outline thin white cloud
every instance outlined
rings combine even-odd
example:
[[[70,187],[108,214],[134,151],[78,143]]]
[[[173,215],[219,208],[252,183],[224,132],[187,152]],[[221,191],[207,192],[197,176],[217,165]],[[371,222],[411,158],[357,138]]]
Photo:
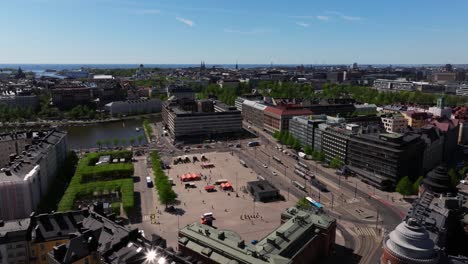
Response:
[[[325,11],[326,14],[338,17],[342,19],[342,20],[351,21],[359,21],[364,20],[364,18],[357,16],[352,16],[346,15],[340,12],[336,11]]]
[[[309,23],[301,22],[296,22],[297,25],[303,27],[308,27],[311,25]]]
[[[191,27],[192,27],[196,24],[191,20],[180,17],[176,17],[176,21],[177,20],[182,23],[183,23],[188,26]]]
[[[162,12],[158,9],[141,9],[143,10],[138,10],[134,12],[137,14],[150,15],[155,14],[159,14]]]
[[[329,16],[319,15],[315,17],[318,18],[316,19],[323,21],[327,21],[331,18]]]
[[[342,15],[341,18],[345,20],[352,21],[359,21],[363,19],[361,17],[351,16]]]
[[[270,29],[256,28],[248,30],[242,30],[226,28],[224,31],[226,33],[243,34],[258,34],[271,33],[272,31]]]

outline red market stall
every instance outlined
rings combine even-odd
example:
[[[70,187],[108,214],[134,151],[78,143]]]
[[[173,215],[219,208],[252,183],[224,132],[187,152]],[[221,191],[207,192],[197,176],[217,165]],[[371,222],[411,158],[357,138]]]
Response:
[[[219,186],[221,186],[221,189],[226,190],[231,190],[233,189],[232,185],[228,182],[224,183],[223,183]]]
[[[181,176],[181,180],[184,182],[191,181],[196,181],[201,180],[201,174],[199,173],[189,173],[185,174]]]
[[[211,185],[207,185],[209,186],[205,186],[204,189],[208,192],[212,192],[216,191],[215,186]]]

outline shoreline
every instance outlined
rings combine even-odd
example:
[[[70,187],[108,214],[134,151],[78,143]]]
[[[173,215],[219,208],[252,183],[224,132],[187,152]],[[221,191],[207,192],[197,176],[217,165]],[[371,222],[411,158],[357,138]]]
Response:
[[[8,123],[0,123],[0,128],[9,128],[13,127],[15,128],[28,127],[49,126],[47,127],[54,126],[66,127],[73,126],[85,126],[116,122],[128,120],[134,120],[148,118],[154,118],[158,119],[162,117],[160,113],[153,113],[151,114],[137,115],[124,117],[120,118],[111,118],[99,120],[81,120],[59,121],[52,120],[36,121],[31,121],[19,123],[18,122]]]

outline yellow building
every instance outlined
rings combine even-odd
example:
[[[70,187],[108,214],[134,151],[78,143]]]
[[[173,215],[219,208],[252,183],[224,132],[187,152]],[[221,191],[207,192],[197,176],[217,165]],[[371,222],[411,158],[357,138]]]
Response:
[[[427,124],[427,119],[428,121],[429,115],[425,112],[418,112],[412,111],[402,112],[403,117],[407,120],[409,126],[413,128],[421,128]]]

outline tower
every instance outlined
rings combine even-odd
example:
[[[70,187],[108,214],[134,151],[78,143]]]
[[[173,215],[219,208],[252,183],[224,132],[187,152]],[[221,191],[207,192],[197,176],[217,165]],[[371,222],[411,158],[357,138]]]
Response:
[[[437,107],[440,109],[444,109],[445,107],[445,99],[443,96],[437,99]]]
[[[439,256],[438,252],[435,248],[434,242],[430,239],[429,234],[426,229],[419,224],[415,219],[411,218],[401,223],[384,239],[383,248],[383,252],[380,261],[381,264],[436,264],[439,260]]]
[[[236,59],[236,62],[235,69],[238,70],[238,63]]]

